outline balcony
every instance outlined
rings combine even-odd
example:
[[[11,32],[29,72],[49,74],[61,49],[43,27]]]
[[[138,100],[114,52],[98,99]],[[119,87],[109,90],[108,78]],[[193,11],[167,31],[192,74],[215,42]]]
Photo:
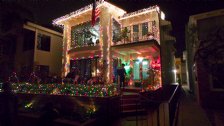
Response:
[[[92,55],[99,55],[100,53],[100,46],[99,39],[98,39],[94,41],[90,40],[86,41],[81,41],[80,43],[76,42],[71,43],[71,47],[69,51],[68,50],[68,54],[70,54],[72,56],[79,57],[83,57],[84,55],[88,55],[87,56],[91,54]]]
[[[89,40],[81,41],[80,43],[74,42],[71,43],[71,48],[73,49],[83,47],[88,47],[99,46],[99,39],[98,39],[96,40],[95,41],[95,42],[91,40]]]
[[[143,35],[138,35],[140,34],[136,32],[132,34],[128,34],[128,36],[126,38],[118,40],[119,41],[114,41],[112,42],[112,46],[119,45],[134,43],[141,42],[149,40],[157,40],[157,42],[159,41],[159,37],[156,35],[154,34],[156,33],[150,33],[150,32],[145,35],[141,36]]]
[[[112,46],[119,45],[127,44],[132,43],[140,42],[150,40],[156,40],[158,43],[159,45],[159,40],[160,40],[158,24],[156,21],[149,21],[151,22],[146,22],[139,24],[137,24],[129,26],[123,27],[121,31],[120,28],[116,27],[113,30],[113,35]]]

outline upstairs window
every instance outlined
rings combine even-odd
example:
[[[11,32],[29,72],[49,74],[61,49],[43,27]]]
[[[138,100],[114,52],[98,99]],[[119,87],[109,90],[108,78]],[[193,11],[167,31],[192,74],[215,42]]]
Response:
[[[50,66],[44,65],[36,65],[36,69],[35,67],[36,71],[36,73],[39,74],[40,77],[44,78],[48,76],[49,74],[49,70],[50,72],[49,67]]]
[[[149,34],[148,33],[148,22],[144,23],[142,23],[142,36]]]
[[[113,20],[112,32],[113,34],[113,42],[116,42],[121,41],[121,26],[114,18]]]
[[[99,19],[99,17],[96,21],[95,25],[92,28],[90,20],[89,22],[85,22],[79,25],[73,26],[71,28],[71,48],[87,46],[95,46],[99,44],[100,33],[99,32],[100,30]]]
[[[42,34],[38,33],[37,44],[37,49],[39,50],[46,51],[50,51],[51,40],[50,36],[49,36]]]
[[[139,25],[133,25],[133,41],[138,41],[139,39]]]
[[[34,49],[35,36],[35,32],[27,29],[24,29],[23,31],[24,35],[23,33],[24,37],[22,38],[24,38],[23,43],[23,51],[26,51]]]

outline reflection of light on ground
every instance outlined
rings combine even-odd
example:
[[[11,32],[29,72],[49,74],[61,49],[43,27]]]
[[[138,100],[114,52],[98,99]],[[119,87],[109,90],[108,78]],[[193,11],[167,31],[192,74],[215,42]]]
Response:
[[[93,114],[97,111],[96,107],[92,98],[90,99],[90,103],[85,103],[75,98],[72,100],[81,107],[84,107],[87,114]]]
[[[35,100],[32,100],[31,102],[25,105],[25,108],[32,108],[33,104],[34,104]]]

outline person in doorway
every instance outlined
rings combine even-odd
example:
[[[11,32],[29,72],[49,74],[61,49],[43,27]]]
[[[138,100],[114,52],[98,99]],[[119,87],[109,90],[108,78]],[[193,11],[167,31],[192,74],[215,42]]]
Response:
[[[126,65],[122,64],[121,67],[121,68],[118,73],[120,77],[120,87],[123,87],[124,89],[125,85],[125,80],[126,72],[124,66]]]

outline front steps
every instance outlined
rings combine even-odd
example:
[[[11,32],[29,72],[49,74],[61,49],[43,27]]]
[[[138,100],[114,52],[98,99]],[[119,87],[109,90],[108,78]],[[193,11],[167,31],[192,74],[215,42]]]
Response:
[[[137,115],[146,113],[145,109],[143,108],[142,107],[140,103],[139,102],[139,92],[142,90],[139,88],[123,88],[125,89],[121,89],[121,101],[120,101],[121,103],[120,108],[121,106],[121,111],[122,115],[126,115],[128,116],[133,115]]]

